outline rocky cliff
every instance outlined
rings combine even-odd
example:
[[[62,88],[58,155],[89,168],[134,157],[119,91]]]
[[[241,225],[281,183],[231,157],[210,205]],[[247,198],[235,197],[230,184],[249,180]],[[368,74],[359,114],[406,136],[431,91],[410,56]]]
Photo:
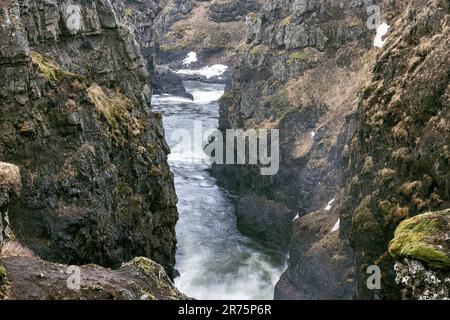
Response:
[[[394,236],[394,231],[399,223],[406,218],[430,211],[439,211],[450,207],[449,178],[449,121],[450,93],[449,78],[450,72],[449,29],[450,9],[448,1],[412,1],[394,2],[397,6],[384,9],[394,14],[388,22],[391,26],[386,42],[371,71],[370,80],[361,93],[355,134],[349,146],[349,151],[344,160],[344,188],[338,208],[341,219],[341,236],[349,242],[354,249],[358,297],[387,299],[401,297],[395,282],[394,260],[388,253],[389,242]],[[367,269],[369,265],[378,265],[382,272],[381,290],[369,290],[366,285]]]
[[[259,11],[261,0],[249,0],[245,1],[235,0],[164,0],[161,5],[163,9],[157,20],[157,28],[160,38],[160,51],[157,57],[158,64],[170,64],[176,66],[185,58],[187,53],[193,51],[198,54],[199,62],[204,65],[209,64],[222,63],[229,64],[233,59],[235,49],[245,37],[245,21],[247,13]]]
[[[116,267],[137,256],[145,256],[163,265],[172,278],[175,261],[175,225],[178,217],[173,179],[166,160],[168,152],[160,115],[152,112],[149,106],[151,91],[148,85],[148,71],[134,34],[120,20],[110,1],[100,0],[85,2],[38,0],[2,1],[0,8],[0,140],[0,160],[16,164],[21,169],[23,189],[20,201],[10,208],[9,215],[12,228],[19,240],[45,259],[72,264],[96,263],[108,267]]]
[[[45,261],[34,255],[32,251],[15,241],[14,235],[9,228],[8,221],[8,208],[16,201],[21,190],[21,179],[19,168],[7,163],[0,163],[0,197],[1,201],[0,246],[0,299],[24,300],[65,300],[69,299],[82,300],[90,299],[141,300],[161,300],[184,299],[188,298],[176,289],[162,266],[147,258],[138,257],[129,262],[122,264],[118,270],[112,270],[91,264],[79,267],[53,263]]]
[[[221,129],[235,128],[252,129],[280,129],[280,170],[277,175],[268,177],[259,176],[257,167],[216,167],[215,171],[224,183],[230,185],[243,195],[238,204],[238,217],[245,220],[248,212],[257,211],[261,204],[275,202],[284,207],[284,215],[276,217],[275,222],[291,226],[293,217],[322,209],[334,198],[339,186],[341,155],[345,144],[352,132],[352,117],[357,105],[357,93],[363,82],[372,58],[369,50],[371,46],[370,31],[366,27],[367,14],[365,6],[358,2],[345,1],[342,5],[331,1],[265,1],[261,13],[248,16],[246,41],[238,48],[236,70],[233,77],[233,88],[221,100]],[[285,249],[289,239],[289,232],[284,232],[284,240],[274,242]],[[266,235],[261,235],[270,243],[275,243]],[[260,201],[246,201],[255,197],[259,197]],[[256,230],[243,230],[251,234]]]
[[[381,49],[372,47],[376,30],[369,28],[372,12],[366,3],[358,1],[266,1],[261,12],[247,18],[247,41],[238,48],[236,70],[233,77],[233,88],[221,100],[221,128],[266,129],[280,129],[281,163],[279,174],[269,177],[260,177],[258,167],[240,166],[216,166],[214,171],[223,183],[234,188],[240,195],[237,206],[238,222],[242,231],[269,245],[286,250],[286,243],[290,243],[289,266],[277,285],[275,296],[281,299],[377,299],[400,298],[400,291],[395,279],[394,259],[388,254],[388,247],[397,226],[403,219],[431,210],[441,210],[449,207],[448,180],[448,145],[449,67],[449,1],[382,1],[370,3],[381,7],[380,23],[385,21],[390,27],[386,41]],[[381,289],[370,290],[367,285],[368,267],[374,265],[381,267]],[[274,224],[285,229],[293,224],[292,233],[287,228],[283,239],[270,231]]]

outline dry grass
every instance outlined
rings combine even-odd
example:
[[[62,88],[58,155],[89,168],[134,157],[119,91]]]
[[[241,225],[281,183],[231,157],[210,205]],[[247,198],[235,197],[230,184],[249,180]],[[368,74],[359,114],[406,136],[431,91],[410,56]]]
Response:
[[[1,258],[14,257],[33,257],[35,256],[33,252],[29,249],[20,244],[19,242],[15,241],[8,241],[3,247],[0,256]]]
[[[59,82],[65,78],[81,79],[81,76],[70,72],[66,70],[64,70],[60,67],[54,62],[40,54],[36,52],[31,52],[30,57],[31,55],[31,60],[33,64],[37,65],[43,77],[48,81],[52,81]]]

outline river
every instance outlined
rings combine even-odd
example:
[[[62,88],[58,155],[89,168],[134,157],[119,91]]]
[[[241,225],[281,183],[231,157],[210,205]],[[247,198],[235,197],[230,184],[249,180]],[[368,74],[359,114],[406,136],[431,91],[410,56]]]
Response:
[[[217,299],[221,300],[238,299],[253,300],[257,299],[268,300],[273,299],[274,287],[285,267],[286,257],[281,253],[264,248],[253,240],[243,235],[237,230],[233,194],[218,186],[209,172],[210,165],[202,159],[202,152],[193,148],[186,152],[186,141],[180,142],[180,130],[187,130],[193,135],[195,121],[202,121],[203,130],[218,128],[219,106],[217,101],[224,92],[224,85],[193,82],[185,82],[186,89],[194,96],[194,101],[168,95],[155,95],[152,100],[153,110],[162,112],[167,140],[172,150],[168,160],[174,173],[180,216],[176,231],[178,242],[176,268],[181,275],[174,280],[178,289],[195,299]],[[179,147],[184,144],[184,148]]]

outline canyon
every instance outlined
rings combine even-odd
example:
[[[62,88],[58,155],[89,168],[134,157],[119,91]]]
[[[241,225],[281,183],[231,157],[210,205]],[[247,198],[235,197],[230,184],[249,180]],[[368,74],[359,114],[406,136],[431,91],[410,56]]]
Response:
[[[0,265],[0,299],[273,299],[303,300],[316,299],[449,299],[450,262],[450,153],[450,4],[448,0],[376,0],[372,1],[290,0],[142,0],[103,0],[81,1],[57,0],[8,0],[0,2]],[[202,152],[185,152],[175,134],[178,129],[192,130],[196,120],[209,130],[219,129],[225,138],[227,130],[279,131],[279,169],[274,175],[262,175],[263,164],[204,164]],[[65,284],[71,267],[79,268],[83,279],[81,289],[73,291]],[[370,270],[379,270],[380,287],[367,286]],[[206,136],[201,143],[211,145]]]

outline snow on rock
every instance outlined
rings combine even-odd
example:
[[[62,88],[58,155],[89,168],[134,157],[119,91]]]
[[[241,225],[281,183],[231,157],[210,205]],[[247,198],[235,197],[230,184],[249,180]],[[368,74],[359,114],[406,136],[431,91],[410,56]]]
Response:
[[[331,200],[330,200],[325,208],[326,211],[330,211],[332,209],[332,205],[335,200],[334,198]]]
[[[387,33],[390,27],[390,26],[385,23],[383,23],[377,27],[377,33],[374,40],[374,46],[380,48],[384,45],[385,41],[383,38]]]
[[[338,220],[332,229],[331,232],[335,232],[339,230],[340,226],[340,219],[338,219]]]
[[[190,75],[194,75],[205,77],[208,79],[214,77],[223,75],[224,73],[228,68],[228,66],[220,64],[218,64],[211,66],[207,66],[203,68],[195,70],[185,69],[177,70],[176,73],[178,74],[190,76]]]
[[[189,66],[190,65],[193,63],[196,63],[198,61],[197,54],[194,52],[189,52],[187,55],[186,59],[183,60],[183,65]]]

